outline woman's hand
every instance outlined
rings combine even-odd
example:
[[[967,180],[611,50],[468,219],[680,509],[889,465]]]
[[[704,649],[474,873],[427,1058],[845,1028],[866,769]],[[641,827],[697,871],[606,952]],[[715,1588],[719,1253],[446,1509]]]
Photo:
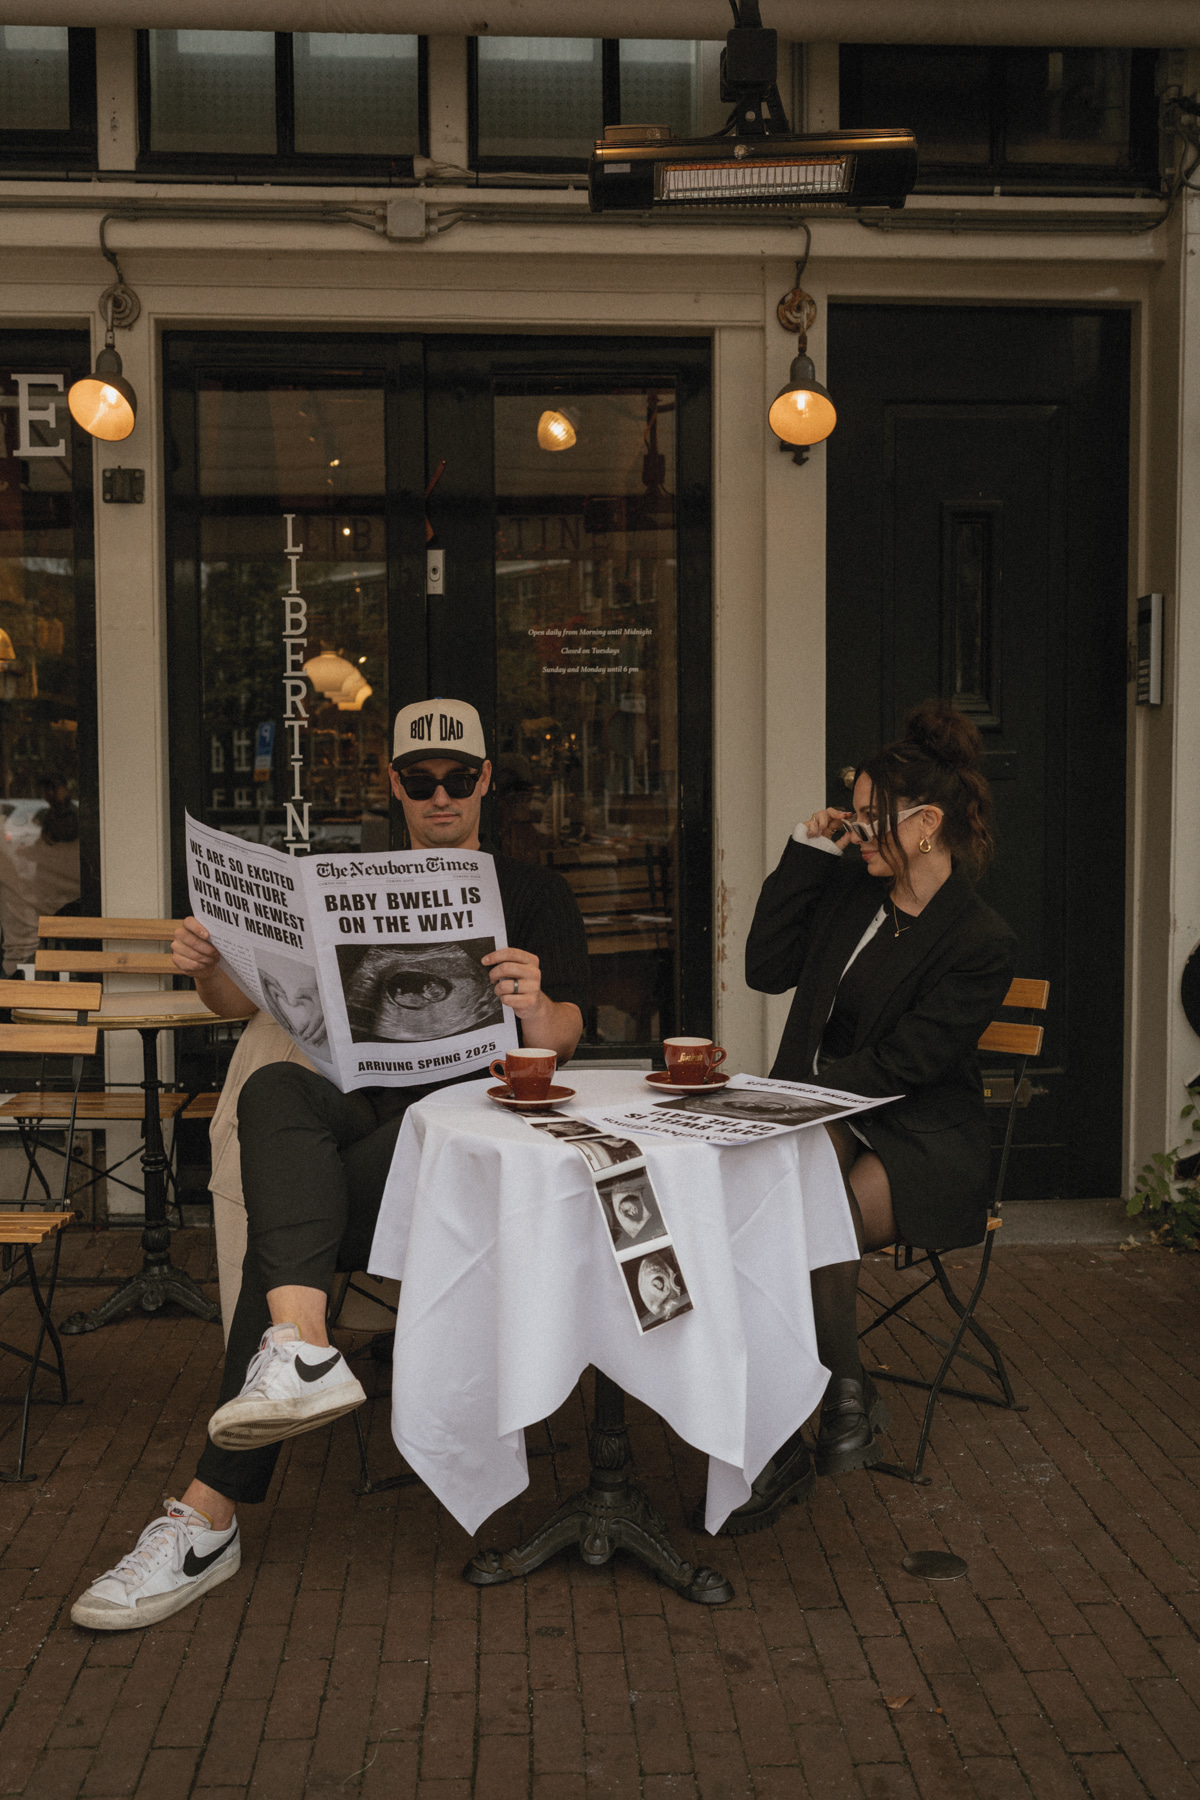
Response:
[[[853,817],[852,813],[838,809],[827,808],[816,811],[805,823],[806,834],[810,838],[822,837],[836,842],[844,833],[842,829],[847,821]]]

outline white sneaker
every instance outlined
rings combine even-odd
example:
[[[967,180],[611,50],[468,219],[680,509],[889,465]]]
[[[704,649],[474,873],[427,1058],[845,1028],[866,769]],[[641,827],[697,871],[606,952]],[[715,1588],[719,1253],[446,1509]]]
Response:
[[[209,1421],[208,1433],[213,1443],[222,1449],[243,1450],[269,1444],[320,1426],[356,1408],[366,1400],[365,1392],[346,1364],[342,1354],[332,1346],[318,1347],[303,1341],[295,1324],[279,1323],[269,1328],[248,1368],[242,1392],[219,1408]]]
[[[240,1539],[236,1519],[226,1528],[214,1531],[207,1515],[169,1498],[164,1516],[153,1521],[142,1533],[134,1549],[89,1587],[73,1604],[70,1616],[74,1624],[95,1630],[121,1630],[145,1627],[172,1615],[236,1573],[240,1566]]]

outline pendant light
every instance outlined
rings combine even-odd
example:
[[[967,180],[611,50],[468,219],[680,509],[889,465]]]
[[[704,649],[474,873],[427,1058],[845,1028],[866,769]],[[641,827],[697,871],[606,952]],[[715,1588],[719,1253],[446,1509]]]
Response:
[[[565,407],[561,409],[549,409],[542,412],[537,425],[537,442],[542,449],[551,452],[564,451],[574,446],[577,440],[577,428],[579,424],[579,414],[574,409]]]

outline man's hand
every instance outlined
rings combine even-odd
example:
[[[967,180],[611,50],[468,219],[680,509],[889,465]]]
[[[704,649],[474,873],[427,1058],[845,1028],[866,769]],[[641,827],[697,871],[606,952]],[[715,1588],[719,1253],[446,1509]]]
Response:
[[[507,947],[490,953],[481,960],[489,972],[494,991],[520,1020],[539,1010],[542,1000],[540,963],[535,954]]]
[[[216,973],[219,962],[219,953],[212,944],[207,930],[194,916],[190,916],[177,927],[172,939],[171,952],[177,971],[181,974],[198,980],[210,977]]]
[[[489,972],[494,991],[520,1022],[523,1040],[526,1046],[553,1049],[560,1064],[569,1060],[582,1033],[583,1019],[578,1007],[572,1002],[555,1002],[542,991],[539,959],[535,954],[506,946],[490,953],[481,960]]]
[[[257,1007],[219,967],[219,953],[212,944],[207,930],[194,916],[189,916],[177,928],[172,939],[171,953],[174,964],[180,974],[191,977],[195,981],[197,993],[210,1011],[223,1018],[244,1018],[258,1011]]]

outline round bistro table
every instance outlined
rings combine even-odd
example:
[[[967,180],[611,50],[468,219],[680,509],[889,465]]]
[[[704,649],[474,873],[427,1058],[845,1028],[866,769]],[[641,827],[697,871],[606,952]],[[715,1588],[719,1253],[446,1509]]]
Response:
[[[694,1307],[641,1336],[585,1161],[566,1141],[530,1129],[525,1118],[486,1099],[486,1079],[448,1088],[417,1103],[405,1116],[379,1216],[369,1270],[401,1281],[395,1336],[392,1427],[401,1454],[469,1533],[528,1485],[523,1428],[548,1417],[565,1401],[589,1363],[598,1371],[591,1481],[521,1547],[476,1555],[465,1574],[479,1586],[515,1579],[571,1543],[592,1563],[606,1563],[618,1546],[634,1551],[681,1594],[707,1602],[729,1599],[732,1591],[715,1572],[685,1564],[667,1541],[666,1528],[630,1483],[623,1394],[634,1394],[710,1458],[705,1523],[715,1533],[781,1443],[814,1412],[829,1378],[817,1355],[809,1279],[812,1268],[857,1257],[856,1239],[832,1145],[823,1130],[806,1129],[730,1148],[643,1135],[638,1138]],[[567,1068],[558,1078],[578,1091],[561,1111],[576,1118],[644,1101],[649,1091],[638,1073]]]
[[[144,1178],[145,1223],[142,1235],[143,1267],[119,1286],[89,1313],[78,1312],[68,1317],[58,1329],[65,1334],[76,1335],[94,1331],[139,1305],[150,1314],[172,1301],[205,1321],[219,1320],[220,1313],[192,1277],[172,1264],[166,1209],[168,1160],[163,1145],[159,1100],[163,1085],[158,1078],[157,1047],[160,1032],[216,1022],[217,1018],[194,991],[105,991],[99,1010],[88,1017],[101,1031],[137,1030],[143,1045],[144,1147],[141,1159]],[[13,1009],[13,1019],[29,1021],[61,1016],[33,1007]]]

